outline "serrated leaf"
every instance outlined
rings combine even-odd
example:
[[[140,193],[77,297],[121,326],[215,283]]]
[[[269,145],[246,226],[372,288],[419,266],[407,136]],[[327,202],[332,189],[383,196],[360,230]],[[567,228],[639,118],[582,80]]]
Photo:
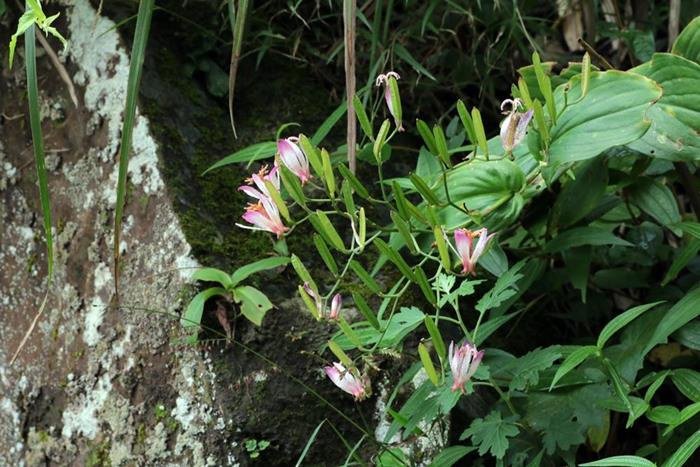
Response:
[[[470,437],[473,444],[478,445],[479,451],[478,451],[481,456],[489,452],[495,457],[499,459],[503,458],[509,446],[509,439],[517,435],[520,431],[515,422],[514,416],[503,420],[500,411],[494,410],[484,418],[479,418],[473,421],[468,429],[464,431],[460,437],[461,440]]]

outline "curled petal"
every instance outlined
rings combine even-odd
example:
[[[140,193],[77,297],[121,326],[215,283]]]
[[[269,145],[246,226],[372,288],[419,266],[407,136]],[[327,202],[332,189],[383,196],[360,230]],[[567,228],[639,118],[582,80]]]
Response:
[[[472,248],[472,233],[466,229],[457,229],[454,233],[455,242],[456,248],[461,260],[463,268],[462,273],[470,273],[473,271],[472,256],[471,252]]]
[[[276,146],[281,159],[285,166],[300,179],[303,184],[310,180],[311,176],[308,159],[293,138],[279,139]]]
[[[366,397],[365,382],[362,378],[356,375],[356,371],[347,370],[341,363],[334,362],[332,366],[323,367],[326,374],[337,387],[346,392],[353,395],[357,401]]]

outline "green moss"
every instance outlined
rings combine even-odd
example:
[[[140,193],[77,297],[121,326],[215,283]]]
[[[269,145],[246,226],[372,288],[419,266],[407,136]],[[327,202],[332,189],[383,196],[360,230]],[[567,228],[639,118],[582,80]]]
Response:
[[[95,445],[91,447],[88,453],[85,463],[86,467],[108,467],[112,465],[109,458],[110,445],[108,441],[104,441]]]

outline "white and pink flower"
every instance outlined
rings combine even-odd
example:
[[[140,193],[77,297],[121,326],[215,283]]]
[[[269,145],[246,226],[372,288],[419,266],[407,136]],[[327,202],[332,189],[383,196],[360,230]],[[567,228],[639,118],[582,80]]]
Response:
[[[533,115],[533,109],[521,113],[519,110],[522,104],[521,100],[517,98],[515,99],[506,99],[501,104],[501,111],[509,104],[511,107],[510,111],[503,112],[507,116],[501,124],[500,134],[502,145],[506,152],[510,153],[515,147],[521,143],[524,138],[530,121]]]
[[[315,302],[319,317],[325,317],[331,320],[335,320],[339,319],[342,306],[342,297],[339,293],[334,295],[331,301],[331,307],[329,313],[324,303],[322,297],[317,294],[310,286],[308,283],[304,283],[303,288],[306,293]]]
[[[476,346],[466,342],[456,348],[454,342],[451,342],[449,349],[449,359],[453,380],[452,391],[460,390],[463,394],[465,391],[465,385],[476,371],[483,357],[484,351],[477,351]]]
[[[400,78],[399,74],[393,71],[390,71],[385,74],[380,74],[376,79],[375,85],[378,87],[384,84],[384,95],[386,103],[390,113],[394,119],[398,131],[404,131],[401,119],[401,115],[398,115],[398,109],[395,109],[392,100],[392,86],[390,86],[390,79],[398,80]]]
[[[342,297],[339,293],[334,295],[331,302],[331,307],[330,312],[328,316],[330,320],[335,320],[339,319],[342,306]]]
[[[361,377],[356,369],[347,370],[341,363],[336,362],[329,366],[324,367],[324,371],[334,384],[342,390],[352,395],[357,400],[361,400],[368,396],[367,390],[368,382],[366,377]]]
[[[271,196],[265,182],[267,181],[271,182],[274,188],[278,191],[280,190],[280,179],[278,167],[275,166],[270,170],[266,164],[258,171],[258,173],[252,174],[250,178],[246,179],[247,184],[239,187],[238,190],[242,191],[247,194],[247,195],[259,200],[264,197],[271,198]],[[252,186],[255,185],[257,189]]]
[[[266,196],[262,196],[257,203],[251,203],[247,206],[242,218],[251,225],[235,224],[244,229],[267,231],[275,234],[280,239],[289,228],[284,225],[280,217],[279,210],[273,201]]]
[[[489,235],[487,229],[483,228],[476,231],[472,231],[463,228],[455,230],[454,234],[456,249],[462,264],[462,273],[475,275],[475,269],[480,257],[484,252],[490,240],[495,234]],[[476,246],[473,245],[473,238],[478,237]]]
[[[312,177],[310,170],[308,159],[297,143],[299,138],[293,137],[277,140],[277,151],[283,164],[300,179],[302,185],[309,181]]]

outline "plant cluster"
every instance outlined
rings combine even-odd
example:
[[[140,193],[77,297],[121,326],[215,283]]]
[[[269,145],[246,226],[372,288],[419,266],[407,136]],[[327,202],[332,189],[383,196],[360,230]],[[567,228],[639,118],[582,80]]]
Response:
[[[688,362],[697,363],[700,299],[695,262],[700,246],[700,227],[691,208],[694,186],[683,183],[677,167],[695,167],[700,146],[700,19],[694,20],[678,38],[671,53],[655,53],[649,61],[627,71],[597,69],[587,56],[557,73],[535,53],[500,108],[505,115],[498,136],[487,138],[480,111],[457,102],[457,114],[446,128],[417,120],[416,129],[424,142],[410,174],[386,179],[383,168],[390,162],[392,139],[405,128],[397,73],[391,72],[378,76],[389,115],[376,130],[359,97],[353,104],[363,135],[359,150],[371,153],[373,170],[354,174],[344,163],[345,150],[330,152],[320,146],[324,130],[310,138],[301,134],[247,148],[216,165],[264,159],[274,150],[275,159],[255,173],[239,189],[251,197],[240,227],[269,232],[277,257],[261,260],[270,268],[289,262],[298,277],[298,292],[313,318],[337,324],[337,330],[320,354],[332,356],[324,371],[333,384],[359,401],[372,395],[372,382],[386,360],[397,357],[414,362],[392,389],[384,415],[391,422],[377,457],[379,464],[411,463],[397,444],[458,411],[459,401],[477,391],[493,398],[487,411],[461,428],[460,443],[447,447],[434,462],[446,466],[471,453],[494,458],[501,465],[573,465],[583,457],[593,458],[622,434],[615,431],[654,424],[657,434],[606,449],[619,455],[584,465],[683,465],[699,445],[700,375]],[[286,239],[307,222],[313,229],[313,245],[327,270],[311,273],[305,265],[310,252],[289,252]],[[237,285],[227,274],[206,269],[199,278]],[[566,329],[576,339],[568,342],[545,334]],[[244,310],[250,301],[234,291],[232,299]],[[653,352],[665,352],[660,364],[646,357]],[[401,389],[411,388],[407,398],[396,397]]]

